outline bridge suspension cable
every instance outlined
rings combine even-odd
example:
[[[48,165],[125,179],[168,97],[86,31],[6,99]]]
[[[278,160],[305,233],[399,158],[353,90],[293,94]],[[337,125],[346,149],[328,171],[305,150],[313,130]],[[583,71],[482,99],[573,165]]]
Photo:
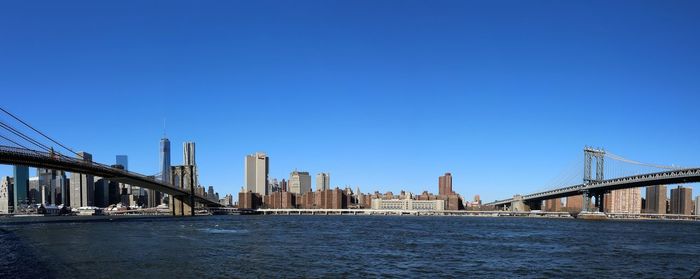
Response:
[[[13,114],[1,107],[0,106],[0,111],[1,111],[23,124],[35,132],[54,143],[81,158],[83,157],[80,154],[76,152],[45,134],[19,118]],[[32,139],[32,141],[36,141],[34,140]]]
[[[0,127],[1,127],[13,134],[38,147],[43,150],[48,151],[50,150],[50,148],[42,143],[35,140],[23,133],[15,129],[11,126],[1,121],[0,122]],[[19,144],[13,141],[12,142],[14,143],[19,145]]]
[[[0,138],[7,140],[7,141],[16,145],[20,147],[26,149],[30,149],[25,146],[16,142],[13,140],[2,135],[0,135]]]
[[[621,156],[612,153],[608,151],[606,151],[605,156],[611,159],[627,163],[643,166],[661,169],[672,170],[678,169],[682,169],[682,167],[676,166],[669,166],[654,164],[641,162],[625,158]]]

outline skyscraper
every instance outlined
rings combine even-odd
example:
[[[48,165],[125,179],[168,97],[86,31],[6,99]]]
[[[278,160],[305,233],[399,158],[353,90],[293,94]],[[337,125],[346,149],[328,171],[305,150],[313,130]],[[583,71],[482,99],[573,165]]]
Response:
[[[289,186],[289,192],[298,194],[299,195],[304,194],[311,191],[311,178],[308,172],[301,172],[295,170],[295,171],[291,172],[288,184]]]
[[[128,164],[128,156],[126,155],[116,155],[116,163],[117,165],[121,165],[125,168],[123,169],[129,171]]]
[[[213,186],[209,186],[208,189],[207,194],[207,198],[210,200],[214,201],[218,201],[218,198],[215,197],[215,193],[214,188]]]
[[[288,191],[287,181],[284,179],[282,179],[279,185],[281,191],[286,192]]]
[[[330,174],[326,173],[319,173],[317,174],[316,183],[316,191],[319,191],[330,190]]]
[[[13,197],[14,212],[17,213],[22,211],[29,203],[28,195],[29,181],[29,168],[26,166],[19,166],[15,165],[17,166],[13,166],[14,182],[13,192],[14,198]]]
[[[160,158],[160,162],[161,180],[167,183],[170,183],[171,179],[170,180],[171,171],[170,148],[170,141],[165,137],[160,140],[160,153],[159,151]]]
[[[269,157],[264,153],[257,153],[245,156],[245,165],[244,182],[247,191],[251,191],[259,194],[263,196],[268,194],[268,184],[269,162]]]
[[[683,187],[679,185],[676,189],[671,189],[670,212],[672,214],[677,214],[690,215],[692,210],[692,188]]]
[[[451,173],[447,172],[444,176],[440,176],[439,179],[439,195],[450,195],[455,193],[452,190],[452,178]]]
[[[700,196],[696,196],[695,200],[695,204],[694,213],[696,215],[700,215]]]
[[[666,214],[666,210],[667,190],[666,186],[662,185],[655,186],[650,186],[646,187],[646,206],[645,213],[662,214]]]
[[[78,173],[71,173],[70,186],[71,190],[70,197],[71,208],[75,208],[89,206],[94,206],[94,177],[91,175],[82,174]],[[84,152],[79,152],[79,159],[89,162],[93,161],[92,160],[92,155],[88,153]]]

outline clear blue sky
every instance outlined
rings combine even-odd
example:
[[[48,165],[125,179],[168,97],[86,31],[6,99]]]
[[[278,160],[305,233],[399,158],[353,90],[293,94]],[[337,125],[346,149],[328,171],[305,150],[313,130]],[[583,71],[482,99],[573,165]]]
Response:
[[[449,170],[454,176],[454,189],[469,198],[479,193],[485,201],[538,190],[573,161],[582,160],[583,145],[601,146],[625,157],[662,164],[700,165],[700,106],[700,1],[329,1],[44,1],[3,1],[0,5],[0,85],[1,105],[74,148],[93,153],[96,161],[112,163],[116,154],[128,154],[130,169],[147,174],[158,172],[158,146],[165,117],[168,135],[173,144],[172,163],[182,163],[182,141],[195,140],[201,183],[215,186],[220,193],[237,192],[243,184],[244,155],[262,150],[270,155],[270,177],[286,178],[290,171],[331,172],[331,185],[360,186],[363,191],[437,191],[438,176]],[[0,174],[10,174],[10,167],[1,167]]]

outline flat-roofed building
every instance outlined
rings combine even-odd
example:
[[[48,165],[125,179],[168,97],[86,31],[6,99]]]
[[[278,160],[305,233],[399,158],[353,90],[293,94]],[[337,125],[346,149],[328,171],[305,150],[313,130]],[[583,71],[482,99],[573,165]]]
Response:
[[[445,211],[445,200],[432,200],[394,199],[372,199],[371,204],[371,208],[377,210],[406,210],[429,211]]]
[[[692,205],[692,188],[679,186],[676,188],[671,190],[670,209],[670,213],[673,214],[691,215],[693,206]]]
[[[662,185],[655,186],[650,186],[646,187],[646,192],[645,213],[662,214],[666,214],[667,190],[666,186]]]
[[[627,189],[614,190],[607,194],[606,194],[604,199],[605,203],[604,210],[605,208],[605,212],[616,213],[641,213],[641,188],[629,188]]]

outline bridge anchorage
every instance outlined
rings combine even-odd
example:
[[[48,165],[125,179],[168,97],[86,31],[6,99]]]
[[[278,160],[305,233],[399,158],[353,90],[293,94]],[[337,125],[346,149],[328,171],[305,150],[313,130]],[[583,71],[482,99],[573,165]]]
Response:
[[[564,180],[546,190],[524,195],[516,195],[509,199],[500,200],[485,204],[485,206],[493,206],[500,210],[522,211],[539,210],[543,209],[543,202],[547,201],[548,207],[544,210],[555,211],[562,209],[561,198],[567,198],[566,210],[573,214],[595,216],[604,216],[606,195],[614,190],[634,188],[649,186],[700,182],[700,168],[692,168],[651,164],[631,160],[604,150],[600,148],[594,148],[586,146],[584,150],[583,173],[581,177],[580,166],[571,169],[572,174],[564,175]],[[595,164],[595,177],[593,177],[593,164]],[[557,205],[554,210],[549,204]]]

